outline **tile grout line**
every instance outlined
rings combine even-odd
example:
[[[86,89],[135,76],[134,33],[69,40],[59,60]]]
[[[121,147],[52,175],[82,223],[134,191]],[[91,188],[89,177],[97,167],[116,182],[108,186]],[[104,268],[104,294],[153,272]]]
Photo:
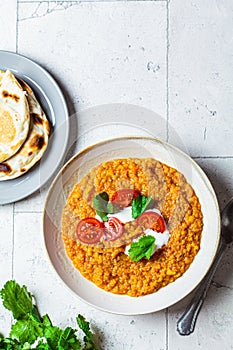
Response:
[[[121,2],[166,2],[170,0],[73,0],[73,2],[80,3],[84,3],[95,2],[99,3],[108,2],[116,2],[114,3]],[[33,1],[27,1],[21,0],[23,1],[18,0],[17,2],[19,3],[26,4],[34,4],[43,2],[46,3],[55,3],[58,1],[54,0],[48,0],[44,1],[39,0]],[[67,2],[68,4],[68,1]]]
[[[167,0],[166,7],[166,43],[167,47],[166,48],[166,141],[169,142],[169,51],[170,47],[169,38],[169,24],[170,26],[169,17],[169,0]],[[170,309],[166,308],[165,313],[165,322],[166,326],[165,327],[165,350],[169,350],[169,329],[168,325],[169,319],[169,310]]]
[[[233,156],[191,156],[191,158],[196,159],[233,159]]]
[[[168,318],[169,310],[167,307],[165,310],[165,316],[166,326],[165,341],[166,341],[165,345],[165,349],[168,350],[169,350],[169,346],[168,343],[169,345],[169,340],[168,333],[169,333],[168,329],[168,325],[169,321]]]
[[[12,244],[11,255],[12,253],[11,258],[11,280],[14,280],[14,245],[15,229],[15,203],[13,203],[12,218]],[[13,325],[14,321],[14,319],[12,315],[11,317],[11,326]]]
[[[167,46],[166,51],[166,110],[166,136],[166,141],[169,142],[169,45],[170,47],[169,40],[169,1],[167,1],[166,6],[166,42]],[[166,308],[165,311],[165,349],[168,350],[168,339],[169,335],[168,322],[168,308]]]
[[[39,211],[35,211],[33,210],[31,211],[27,210],[17,211],[16,209],[15,214],[30,214],[28,213],[32,214],[30,213],[38,214],[42,214],[43,212],[43,210]]]
[[[18,53],[18,28],[19,12],[19,0],[17,0],[16,13],[16,53]]]
[[[167,47],[166,48],[166,141],[169,142],[169,50],[170,46],[169,39],[169,1],[167,1],[166,6],[166,43]]]
[[[15,203],[13,203],[12,222],[12,252],[11,269],[11,277],[13,280],[14,276],[14,245],[15,229]]]

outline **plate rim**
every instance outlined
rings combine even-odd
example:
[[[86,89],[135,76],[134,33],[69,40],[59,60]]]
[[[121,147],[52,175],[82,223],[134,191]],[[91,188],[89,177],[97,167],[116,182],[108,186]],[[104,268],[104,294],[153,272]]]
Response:
[[[155,137],[145,136],[124,136],[120,137],[116,137],[107,139],[106,140],[94,143],[82,149],[70,158],[63,166],[59,171],[51,184],[47,193],[46,198],[44,202],[44,206],[42,215],[43,237],[43,241],[46,252],[46,255],[52,267],[56,274],[62,282],[65,287],[70,290],[73,295],[86,304],[99,310],[112,314],[133,316],[138,315],[149,314],[154,312],[158,312],[172,306],[186,297],[193,291],[202,280],[207,273],[212,264],[218,248],[220,242],[221,222],[221,215],[218,201],[217,196],[211,182],[208,177],[202,169],[196,162],[193,158],[183,151],[177,147],[167,142],[162,140]],[[178,298],[171,303],[167,302],[163,307],[159,308],[153,308],[150,310],[144,311],[128,312],[111,310],[107,307],[103,307],[90,302],[79,295],[65,282],[55,266],[51,258],[48,250],[47,245],[45,234],[45,226],[46,208],[54,185],[65,170],[74,159],[87,152],[91,149],[97,146],[100,146],[108,142],[120,140],[136,140],[138,139],[146,139],[153,142],[157,142],[161,144],[169,147],[180,154],[184,157],[188,159],[197,170],[199,174],[207,185],[213,196],[213,200],[216,208],[217,216],[217,222],[218,224],[216,228],[217,236],[214,249],[212,252],[208,266],[204,272],[199,278],[197,283],[192,286],[186,293],[182,295],[182,299]],[[155,293],[152,293],[141,297],[149,297]],[[81,274],[80,275],[81,278],[85,278]]]
[[[29,64],[37,70],[43,73],[44,76],[51,82],[54,87],[64,109],[63,117],[66,127],[66,137],[63,141],[63,152],[59,153],[59,157],[57,159],[57,164],[55,168],[41,181],[40,181],[38,185],[32,188],[28,191],[26,191],[22,194],[17,196],[17,191],[14,191],[15,195],[8,199],[3,200],[2,201],[0,197],[0,205],[4,205],[14,203],[19,201],[28,197],[37,191],[47,183],[54,175],[64,159],[68,144],[70,131],[69,114],[68,106],[64,95],[60,87],[57,82],[49,72],[42,66],[33,60],[22,54],[13,51],[5,50],[0,50],[0,61],[2,55],[10,56],[16,59],[20,59]],[[50,136],[51,139],[56,132],[56,127],[55,130]],[[47,97],[47,92],[42,87],[42,89]],[[40,159],[32,168],[39,164]],[[9,182],[10,185],[10,180],[4,181],[4,183]],[[56,126],[56,117],[55,119],[55,128]],[[20,68],[18,72],[21,72]],[[7,68],[7,66],[3,68]],[[17,69],[17,62],[16,67]],[[39,171],[39,169],[36,170]],[[17,178],[20,179],[20,177]]]

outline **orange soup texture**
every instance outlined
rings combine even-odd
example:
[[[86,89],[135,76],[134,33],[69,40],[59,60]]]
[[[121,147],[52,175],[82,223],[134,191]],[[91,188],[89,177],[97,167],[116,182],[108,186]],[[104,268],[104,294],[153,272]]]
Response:
[[[193,189],[182,174],[175,169],[152,158],[137,159],[132,158],[114,160],[105,162],[94,168],[76,184],[67,199],[62,216],[62,236],[66,251],[74,266],[86,278],[101,288],[111,293],[122,294],[136,297],[155,292],[182,276],[189,267],[199,250],[203,226],[203,217],[199,200]],[[82,219],[96,217],[96,212],[93,206],[93,200],[96,195],[102,192],[108,192],[110,201],[116,191],[123,189],[133,189],[146,196],[151,196],[163,216],[170,234],[169,241],[154,253],[149,260],[144,258],[137,262],[132,260],[125,252],[125,240],[112,245],[90,244],[84,244],[78,240],[76,232],[77,225]],[[143,233],[134,220],[124,225],[124,236],[129,238],[142,235]]]

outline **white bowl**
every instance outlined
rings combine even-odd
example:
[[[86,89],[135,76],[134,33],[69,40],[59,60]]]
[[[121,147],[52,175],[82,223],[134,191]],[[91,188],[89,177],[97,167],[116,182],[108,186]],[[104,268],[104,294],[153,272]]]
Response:
[[[51,185],[45,204],[43,225],[45,243],[49,258],[55,270],[63,281],[79,298],[95,307],[109,312],[128,315],[145,314],[161,310],[179,301],[191,292],[199,283],[208,271],[216,253],[220,236],[220,217],[218,204],[215,193],[207,177],[198,165],[186,154],[174,147],[157,139],[138,136],[140,137],[125,137],[108,140],[94,145],[83,150],[73,157],[61,170]],[[195,191],[201,204],[204,224],[201,241],[201,247],[190,267],[181,277],[154,293],[140,297],[132,297],[124,295],[117,295],[104,291],[83,277],[73,266],[66,254],[61,236],[61,220],[62,210],[68,196],[73,187],[90,169],[104,161],[120,158],[130,158],[128,157],[146,158],[151,157],[175,168],[184,175]]]

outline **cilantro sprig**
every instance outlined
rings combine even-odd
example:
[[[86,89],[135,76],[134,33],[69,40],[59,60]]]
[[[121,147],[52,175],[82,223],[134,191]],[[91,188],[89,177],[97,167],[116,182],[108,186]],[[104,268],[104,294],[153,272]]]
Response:
[[[107,214],[112,214],[120,211],[120,210],[119,206],[115,205],[111,202],[109,201],[109,197],[107,193],[106,192],[102,192],[100,193],[94,197],[93,204],[94,208],[96,211],[97,215],[99,215],[104,222],[108,221],[108,217]]]
[[[148,235],[140,237],[138,241],[131,243],[130,248],[128,252],[130,257],[132,260],[137,262],[143,258],[145,258],[148,260],[149,260],[152,254],[154,249],[156,248],[155,241],[155,237],[154,237],[150,235]]]
[[[94,343],[93,336],[89,324],[82,315],[79,314],[76,319],[78,327],[85,333],[82,342],[77,335],[77,329],[74,329],[68,326],[64,330],[58,327],[53,325],[48,315],[41,316],[36,304],[34,303],[32,294],[28,291],[26,286],[21,286],[13,280],[6,282],[0,293],[4,307],[10,311],[11,311],[16,322],[12,325],[9,337],[5,338],[0,334],[0,350],[27,350],[31,349],[46,350],[88,350],[99,350]]]
[[[132,217],[135,219],[145,211],[145,210],[150,209],[154,207],[154,201],[150,195],[149,197],[139,194],[137,197],[133,198],[132,203]]]

